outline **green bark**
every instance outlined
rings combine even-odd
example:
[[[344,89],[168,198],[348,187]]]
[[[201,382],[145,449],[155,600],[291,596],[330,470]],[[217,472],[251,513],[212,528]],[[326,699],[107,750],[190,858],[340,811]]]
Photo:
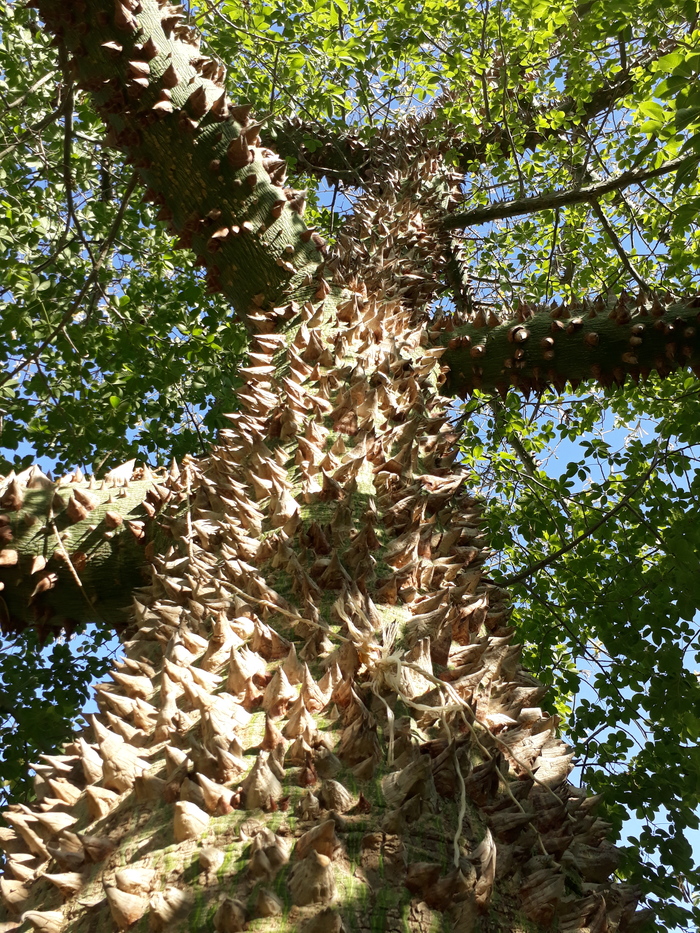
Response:
[[[596,302],[582,308],[559,308],[530,315],[526,311],[517,318],[492,326],[479,322],[459,326],[444,334],[443,341],[447,348],[441,360],[446,367],[446,380],[442,388],[443,394],[464,397],[476,389],[505,393],[510,385],[526,393],[552,386],[561,391],[567,383],[576,386],[585,380],[594,380],[606,387],[624,382],[628,377],[637,381],[655,371],[665,377],[680,367],[700,367],[700,299],[692,298],[683,303],[662,303],[657,299],[632,303],[622,298],[611,310]]]
[[[176,503],[183,498],[172,478],[154,477],[142,470],[131,477],[133,464],[125,464],[98,482],[84,480],[79,474],[53,483],[35,468],[0,482],[0,623],[5,634],[34,624],[42,637],[63,627],[69,631],[81,622],[100,621],[121,630],[126,623],[133,590],[147,582],[143,570],[147,557],[153,553],[155,540],[173,532],[162,527],[158,516],[165,502]]]
[[[147,198],[162,206],[160,217],[171,222],[184,247],[192,247],[207,270],[211,291],[222,291],[231,301],[237,313],[250,327],[250,315],[272,307],[300,289],[302,296],[321,276],[323,245],[289,205],[280,174],[274,174],[281,184],[273,184],[267,169],[279,173],[276,157],[260,145],[257,125],[251,122],[248,106],[228,107],[223,88],[223,69],[202,55],[189,27],[182,25],[183,15],[160,7],[154,0],[128,6],[106,0],[91,3],[88,16],[83,5],[36,0],[42,18],[70,54],[79,86],[91,92],[94,104],[110,128],[109,140],[127,153],[148,187]]]

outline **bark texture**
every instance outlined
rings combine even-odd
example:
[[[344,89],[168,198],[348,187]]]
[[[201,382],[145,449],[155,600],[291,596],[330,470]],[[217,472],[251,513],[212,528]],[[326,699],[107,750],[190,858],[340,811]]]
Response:
[[[439,226],[440,209],[454,182],[438,154],[412,144],[409,124],[403,154],[359,202],[330,274],[292,290],[288,301],[247,305],[248,285],[235,291],[253,336],[238,413],[207,460],[188,462],[133,492],[134,503],[149,503],[163,543],[142,552],[151,580],[135,596],[125,655],[96,693],[102,713],[58,756],[45,756],[36,769],[37,804],[8,808],[0,840],[8,858],[0,887],[5,913],[0,929],[69,933],[121,930],[303,931],[307,933],[558,930],[633,933],[644,919],[634,889],[609,879],[618,859],[592,798],[568,783],[571,754],[557,736],[557,721],[539,708],[544,689],[520,665],[504,593],[481,579],[487,552],[467,473],[456,463],[455,437],[443,395],[442,330],[426,313],[450,246]],[[129,43],[148,25],[159,44],[177,10],[116,4],[99,28],[117,25]],[[15,478],[14,493],[33,489],[34,475]],[[165,177],[162,196],[179,197],[177,180]]]
[[[618,858],[591,799],[567,782],[571,754],[557,736],[557,722],[538,706],[544,690],[519,664],[504,593],[480,580],[487,553],[466,473],[455,463],[455,440],[440,388],[442,347],[433,347],[433,324],[422,312],[431,296],[438,235],[417,211],[413,195],[442,168],[437,154],[424,154],[395,168],[396,196],[366,194],[356,213],[351,244],[339,267],[348,286],[340,302],[321,296],[293,312],[294,327],[274,332],[273,321],[261,320],[239,398],[244,408],[206,461],[186,463],[168,482],[180,502],[163,508],[158,519],[169,531],[171,544],[153,558],[151,584],[138,594],[125,658],[96,692],[103,714],[62,755],[37,764],[37,806],[10,808],[0,838],[9,858],[1,886],[9,930],[25,925],[41,931],[174,930],[409,931],[635,930],[636,891],[608,880]],[[387,268],[386,250],[404,258],[400,267]]]
[[[206,462],[185,464],[171,487],[189,491],[186,512],[171,522],[172,544],[153,561],[152,584],[139,595],[125,658],[96,692],[103,714],[60,756],[37,764],[37,806],[10,808],[0,837],[9,857],[0,889],[9,914],[38,930],[190,929],[239,930],[412,930],[634,929],[635,892],[607,880],[617,860],[593,800],[567,783],[571,754],[556,736],[556,721],[537,706],[544,691],[519,665],[504,594],[479,580],[486,553],[465,473],[453,465],[454,439],[437,387],[439,365],[429,347],[429,331],[390,289],[379,302],[360,290],[328,315],[322,301],[303,310],[304,322],[288,346],[283,335],[261,332],[253,342],[254,363],[240,395],[249,412],[239,416]],[[409,201],[373,206],[398,241],[420,233]]]

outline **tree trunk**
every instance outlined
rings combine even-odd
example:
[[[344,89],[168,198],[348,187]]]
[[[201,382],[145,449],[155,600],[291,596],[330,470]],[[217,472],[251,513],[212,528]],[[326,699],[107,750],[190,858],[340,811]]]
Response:
[[[458,465],[445,402],[437,393],[439,354],[430,349],[432,329],[399,296],[429,260],[420,242],[433,246],[409,196],[390,202],[367,197],[357,217],[412,260],[390,276],[366,256],[366,291],[346,272],[354,291],[329,311],[322,297],[301,309],[302,324],[291,342],[261,323],[239,398],[245,408],[207,461],[186,464],[166,480],[177,505],[158,514],[172,542],[153,562],[151,586],[139,593],[125,659],[96,694],[104,714],[59,757],[37,766],[37,807],[9,809],[2,840],[8,854],[8,877],[0,883],[8,912],[24,917],[38,930],[109,930],[139,924],[157,929],[274,930],[413,930],[634,929],[634,891],[606,881],[617,860],[590,798],[567,783],[571,756],[556,735],[557,721],[537,708],[544,691],[519,665],[503,593],[480,579],[485,555],[478,510]],[[436,168],[428,156],[405,167],[407,183]],[[421,308],[430,295],[417,293],[412,300]]]
[[[64,752],[36,766],[37,804],[9,808],[0,840],[7,854],[6,876],[0,883],[10,931],[25,921],[38,931],[158,930],[421,931],[634,931],[644,918],[631,887],[608,880],[618,860],[591,798],[568,783],[571,755],[557,736],[557,720],[538,708],[544,690],[519,664],[505,593],[481,579],[487,552],[466,472],[460,468],[446,400],[441,394],[444,328],[426,315],[446,246],[436,221],[451,183],[438,153],[422,151],[405,127],[403,146],[376,192],[368,185],[331,265],[315,265],[303,252],[303,274],[277,264],[278,237],[250,231],[219,237],[232,252],[217,270],[223,288],[231,265],[265,253],[274,260],[233,286],[251,330],[251,356],[238,397],[242,408],[207,460],[186,462],[151,485],[93,488],[95,518],[75,512],[82,529],[57,548],[68,568],[64,588],[91,562],[67,560],[78,538],[120,528],[113,514],[128,502],[139,524],[129,531],[150,567],[151,583],[136,594],[124,657],[96,693],[102,713]],[[116,21],[126,39],[103,54],[116,55],[148,25],[159,46],[173,8],[144,3],[142,13],[117,3]],[[16,541],[26,540],[30,502],[11,502]],[[296,219],[288,217],[281,241],[304,235]],[[35,474],[15,481],[14,496],[42,480]],[[99,582],[82,594],[85,607],[95,607]],[[283,303],[279,268],[294,280]],[[78,503],[85,484],[79,477],[67,485]],[[98,19],[102,49],[113,17]],[[138,132],[160,132],[170,116]]]

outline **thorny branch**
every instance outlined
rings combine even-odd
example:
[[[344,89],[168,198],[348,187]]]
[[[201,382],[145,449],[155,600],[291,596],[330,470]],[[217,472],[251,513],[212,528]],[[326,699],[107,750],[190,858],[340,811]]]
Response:
[[[317,124],[316,120],[303,121],[297,118],[277,120],[274,125],[274,146],[282,157],[294,156],[309,173],[353,185],[362,183],[365,169],[371,164],[371,147],[351,133],[339,134]],[[589,101],[582,106],[580,101],[568,96],[541,107],[534,107],[518,99],[518,114],[525,124],[525,137],[522,143],[526,150],[535,150],[539,145],[560,134],[561,128],[536,128],[540,117],[554,110],[564,112],[566,119],[575,119],[578,130],[613,107],[634,88],[637,79],[633,76],[644,70],[661,56],[673,50],[677,45],[676,41],[667,43],[652,54],[628,63],[628,69],[619,73],[614,81],[609,81],[591,95]],[[476,142],[455,142],[455,150],[460,155],[460,168],[466,173],[473,172],[475,165],[484,163],[493,146],[500,143],[504,155],[511,155],[512,136],[505,123],[492,123],[487,87],[482,75],[483,104],[485,109],[484,129]],[[312,135],[316,145],[312,153],[304,149],[304,138]],[[425,125],[428,130],[435,112],[429,114]],[[395,131],[398,138],[402,130],[399,125]],[[218,13],[225,22],[226,16]],[[262,67],[269,69],[263,61]]]

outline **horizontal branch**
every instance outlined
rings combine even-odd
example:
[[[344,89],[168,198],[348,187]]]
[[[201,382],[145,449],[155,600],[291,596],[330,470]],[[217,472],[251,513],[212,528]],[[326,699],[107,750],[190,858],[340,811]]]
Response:
[[[667,161],[662,165],[652,169],[630,170],[597,183],[583,187],[552,192],[532,197],[505,201],[446,216],[443,221],[443,226],[448,229],[469,226],[514,217],[576,204],[591,202],[609,193],[665,175],[681,170],[699,161],[699,157],[695,154]]]
[[[604,387],[623,383],[627,377],[637,380],[655,371],[665,377],[678,368],[690,367],[700,376],[700,297],[690,297],[682,303],[663,303],[657,298],[642,297],[638,302],[624,296],[610,311],[601,299],[582,306],[538,311],[523,309],[519,317],[490,328],[478,321],[445,331],[441,339],[446,349],[441,361],[446,365],[444,395],[466,397],[476,389],[505,394],[511,385],[527,393],[552,386],[560,392],[568,383],[575,387],[584,381],[594,380]]]
[[[85,480],[80,472],[54,482],[34,466],[19,474],[0,478],[0,631],[6,634],[34,625],[42,638],[62,627],[70,631],[83,622],[100,621],[120,629],[126,622],[133,588],[145,585],[144,569],[157,541],[168,535],[162,509],[183,501],[182,483],[177,472],[153,474],[147,469],[134,470],[133,460],[107,473],[101,481]]]

